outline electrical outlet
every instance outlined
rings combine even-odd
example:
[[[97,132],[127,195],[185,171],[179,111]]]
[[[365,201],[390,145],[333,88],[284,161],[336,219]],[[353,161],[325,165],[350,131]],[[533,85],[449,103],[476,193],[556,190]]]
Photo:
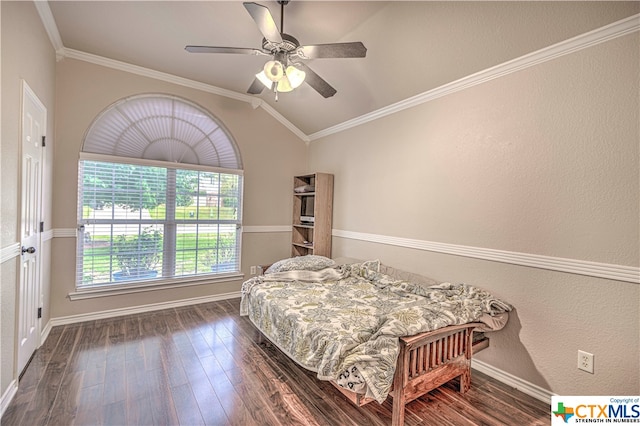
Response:
[[[256,271],[256,266],[251,266],[250,269],[250,274],[252,275],[256,275],[257,271],[256,273],[257,269]]]
[[[594,355],[580,350],[578,352],[578,369],[585,371],[592,374],[594,373]]]

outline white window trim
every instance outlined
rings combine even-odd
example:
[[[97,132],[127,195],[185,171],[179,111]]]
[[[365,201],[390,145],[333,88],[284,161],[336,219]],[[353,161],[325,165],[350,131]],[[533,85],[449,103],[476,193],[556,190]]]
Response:
[[[230,273],[228,274],[210,274],[194,276],[177,277],[169,279],[165,279],[151,280],[138,283],[119,284],[115,285],[111,283],[102,287],[98,286],[80,289],[67,294],[72,301],[104,297],[122,295],[145,292],[195,286],[212,284],[224,282],[230,282],[240,280],[244,280],[244,273]]]
[[[123,157],[101,154],[81,152],[79,160],[84,161],[95,161],[117,163],[130,164],[144,166],[169,168],[200,171],[238,175],[243,176],[243,170],[239,169],[232,169],[184,163],[176,163],[128,157]]]
[[[206,284],[242,279],[241,264],[244,190],[243,167],[239,149],[225,125],[206,109],[187,99],[163,93],[144,93],[120,99],[98,114],[86,132],[79,155],[79,162],[90,161],[197,171],[239,176],[241,183],[238,208],[239,220],[234,222],[240,235],[236,239],[237,270],[226,273],[208,273],[168,277],[167,275],[150,280],[100,284],[93,286],[80,286],[77,277],[75,291],[69,293],[70,300]],[[157,141],[176,145],[182,149],[154,151]],[[82,219],[81,206],[78,206],[78,225],[85,223]],[[167,130],[170,126],[170,139],[165,141]],[[151,119],[155,125],[147,125]],[[165,160],[154,160],[149,158],[161,158]],[[149,109],[149,101],[154,108]],[[75,251],[78,259],[79,249]]]
[[[68,293],[70,300],[76,300],[141,292],[199,285],[222,282],[233,281],[244,278],[243,272],[230,272],[232,273],[204,274],[170,277],[164,277],[157,279],[143,281],[139,283],[135,281],[128,281],[122,284],[109,283],[92,286],[78,286],[77,280],[74,285],[75,291]],[[243,177],[243,170],[189,164],[185,163],[175,163],[153,160],[80,152],[79,161],[96,161],[138,165],[143,166],[169,168],[238,175]],[[242,184],[239,209],[240,218],[243,218],[244,196],[244,178]],[[241,262],[242,238],[240,237],[237,246],[237,251]],[[236,224],[241,235],[243,227],[242,219]],[[237,266],[241,271],[241,263]]]

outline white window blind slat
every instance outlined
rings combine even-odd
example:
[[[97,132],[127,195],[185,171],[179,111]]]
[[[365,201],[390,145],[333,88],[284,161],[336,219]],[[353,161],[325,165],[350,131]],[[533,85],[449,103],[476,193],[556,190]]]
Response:
[[[80,160],[88,160],[109,162],[118,163],[133,164],[150,166],[163,167],[170,169],[180,166],[179,167],[184,170],[188,170],[207,171],[219,173],[243,175],[243,170],[237,169],[231,169],[212,166],[194,165],[186,163],[174,163],[145,159],[132,158],[101,154],[80,152],[79,156]]]
[[[107,285],[126,281],[239,271],[242,176],[218,173],[81,160],[79,169],[80,205],[79,218],[80,232],[77,261],[77,288]]]
[[[226,129],[205,110],[196,104],[181,98],[169,95],[150,94],[134,96],[120,100],[101,113],[88,130],[83,146],[83,152],[103,154],[132,158],[143,158],[153,160],[219,167],[239,170],[243,167],[237,146]]]
[[[123,99],[113,104],[98,116],[87,132],[79,159],[78,206],[77,289],[132,283],[155,279],[165,283],[169,278],[194,275],[238,272],[240,265],[240,238],[242,198],[242,162],[236,145],[225,128],[205,110],[192,102],[171,95],[147,94]]]

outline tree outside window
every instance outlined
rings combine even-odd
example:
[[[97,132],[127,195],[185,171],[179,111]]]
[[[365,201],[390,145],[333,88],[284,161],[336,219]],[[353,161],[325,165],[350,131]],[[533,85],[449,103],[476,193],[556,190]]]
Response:
[[[242,176],[223,173],[93,161],[81,161],[80,170],[82,185],[80,197],[81,205],[81,227],[84,231],[80,253],[79,287],[158,278],[168,278],[180,276],[232,272],[239,270],[239,231],[240,219],[238,210]]]

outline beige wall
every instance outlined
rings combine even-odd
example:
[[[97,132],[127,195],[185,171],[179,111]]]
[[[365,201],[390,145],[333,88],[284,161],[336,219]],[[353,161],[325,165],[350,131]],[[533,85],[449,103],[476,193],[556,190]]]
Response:
[[[637,267],[640,256],[639,209],[639,38],[638,32],[464,90],[311,143],[310,168],[335,173],[334,229],[348,231]],[[506,329],[492,335],[491,348],[477,355],[479,360],[559,395],[636,394],[640,391],[639,341],[640,333],[640,286],[636,284],[374,243],[334,237],[334,255],[356,258],[378,258],[391,265],[448,281],[465,282],[485,287],[517,307]],[[578,349],[595,354],[595,375],[576,370]]]
[[[243,226],[276,226],[290,223],[292,176],[307,170],[307,145],[261,109],[253,109],[250,104],[166,82],[68,58],[57,63],[57,74],[56,167],[54,173],[54,229],[75,229],[77,218],[77,164],[84,134],[94,118],[113,102],[128,96],[141,93],[165,93],[183,97],[200,105],[209,111],[225,125],[239,147],[244,167]],[[231,282],[155,291],[85,300],[69,301],[68,294],[75,290],[75,238],[54,238],[52,260],[56,267],[52,274],[51,312],[54,318],[177,300],[239,291],[242,280]],[[242,270],[248,275],[250,266],[274,261],[287,255],[290,233],[245,234],[243,239]]]
[[[43,28],[38,14],[32,2],[11,2],[1,1],[2,72],[1,91],[2,95],[1,154],[0,180],[2,184],[2,200],[0,204],[0,248],[6,248],[19,242],[18,232],[20,208],[19,202],[20,190],[20,137],[22,80],[26,81],[47,109],[47,135],[49,144],[45,152],[43,198],[43,218],[46,230],[51,230],[51,178],[53,157],[55,108],[55,53]],[[16,306],[18,282],[17,256],[1,264],[0,320],[1,324],[0,337],[0,396],[6,391],[12,380],[17,379],[15,361]],[[43,328],[50,317],[48,302],[50,281],[48,257],[50,253],[51,239],[41,246],[44,307],[42,323]]]
[[[76,223],[77,160],[84,133],[97,113],[120,98],[148,91],[180,95],[203,106],[223,122],[239,145],[245,169],[244,226],[282,226],[291,222],[291,176],[313,170],[335,173],[334,229],[623,265],[638,266],[639,251],[638,100],[638,33],[593,47],[313,142],[309,148],[259,107],[212,94],[71,59],[55,63],[55,55],[32,2],[1,2],[1,87],[2,91],[0,249],[17,243],[20,79],[24,78],[47,107],[49,141],[47,171],[54,188],[45,187],[45,229],[74,229]],[[380,258],[383,262],[444,280],[469,282],[485,287],[517,306],[506,329],[493,335],[490,348],[477,358],[517,377],[559,394],[637,394],[639,390],[640,285],[334,237],[334,257]],[[71,302],[67,296],[74,288],[75,238],[55,237],[44,245],[44,323],[53,318],[238,291],[242,281]],[[17,277],[17,258],[1,264],[0,322],[0,395],[15,378],[15,308]],[[243,239],[242,270],[288,256],[290,232],[246,233]],[[577,349],[595,353],[595,375],[576,370]],[[51,261],[56,267],[47,274]]]

